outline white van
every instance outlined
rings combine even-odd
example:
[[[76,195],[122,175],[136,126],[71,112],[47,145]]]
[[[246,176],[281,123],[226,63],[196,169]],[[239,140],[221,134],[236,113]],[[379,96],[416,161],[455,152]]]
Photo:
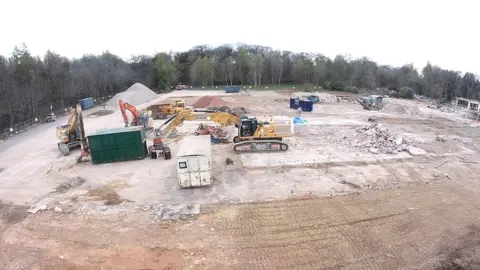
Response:
[[[211,185],[212,179],[212,148],[210,135],[201,135],[199,136],[188,136],[183,138],[180,148],[177,154],[177,169],[180,186],[183,188],[190,187],[194,187],[207,186]]]

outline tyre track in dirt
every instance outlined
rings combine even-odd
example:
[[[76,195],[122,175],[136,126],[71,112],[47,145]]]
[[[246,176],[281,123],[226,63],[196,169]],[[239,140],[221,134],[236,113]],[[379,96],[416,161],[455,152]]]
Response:
[[[123,217],[87,217],[49,213],[28,216],[25,220],[2,228],[0,268],[5,269],[31,268],[36,269],[203,269],[438,269],[461,265],[474,270],[480,257],[475,251],[480,246],[480,230],[476,229],[480,223],[480,203],[476,192],[452,182],[440,182],[428,185],[414,185],[397,189],[374,190],[360,194],[323,198],[308,198],[258,203],[213,205],[202,206],[202,214],[198,219],[182,221],[153,223],[141,213]]]
[[[472,224],[479,224],[480,218],[474,215],[479,214],[480,203],[467,191],[449,184],[442,183],[437,185],[375,192],[324,199],[314,199],[276,202],[239,206],[231,206],[236,214],[234,218],[216,218],[216,229],[230,239],[230,246],[235,248],[231,254],[239,263],[231,265],[232,269],[285,269],[289,268],[326,269],[342,267],[354,269],[408,269],[417,267],[430,269],[442,266],[438,250],[443,245],[442,238],[446,231],[456,231]]]

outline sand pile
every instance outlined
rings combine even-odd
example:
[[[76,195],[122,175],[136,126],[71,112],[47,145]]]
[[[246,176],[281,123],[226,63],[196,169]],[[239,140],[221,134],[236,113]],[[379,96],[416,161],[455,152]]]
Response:
[[[387,113],[399,115],[414,116],[420,116],[424,114],[418,108],[413,105],[402,102],[391,100],[384,100],[384,105],[381,111]]]
[[[353,147],[362,148],[365,150],[375,154],[381,153],[386,154],[396,154],[403,151],[406,151],[413,155],[419,155],[422,150],[418,148],[412,146],[413,141],[399,135],[394,134],[389,132],[389,131],[384,125],[380,124],[374,124],[363,127],[357,130],[354,137],[352,138],[351,145]]]
[[[140,83],[135,83],[129,88],[125,91],[117,94],[108,101],[106,105],[113,106],[118,106],[118,100],[122,100],[135,106],[148,102],[157,97],[157,94],[147,87]]]
[[[229,105],[228,104],[228,103],[219,97],[215,96],[202,96],[196,101],[192,104],[192,107],[197,108],[217,107],[221,107]]]

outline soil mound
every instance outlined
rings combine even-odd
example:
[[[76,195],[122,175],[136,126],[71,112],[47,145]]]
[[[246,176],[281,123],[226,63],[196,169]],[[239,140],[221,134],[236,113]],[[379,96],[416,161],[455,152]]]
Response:
[[[220,107],[225,106],[229,105],[227,104],[229,103],[225,101],[221,98],[216,96],[202,96],[196,101],[191,105],[195,108]]]

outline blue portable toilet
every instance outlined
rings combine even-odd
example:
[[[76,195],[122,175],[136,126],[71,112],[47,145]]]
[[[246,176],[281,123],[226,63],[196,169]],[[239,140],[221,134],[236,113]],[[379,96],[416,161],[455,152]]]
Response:
[[[298,109],[300,106],[300,102],[299,98],[295,97],[290,97],[290,108],[294,109]]]
[[[313,110],[313,101],[309,100],[300,100],[300,106],[302,110],[302,111],[307,112],[312,112]]]

